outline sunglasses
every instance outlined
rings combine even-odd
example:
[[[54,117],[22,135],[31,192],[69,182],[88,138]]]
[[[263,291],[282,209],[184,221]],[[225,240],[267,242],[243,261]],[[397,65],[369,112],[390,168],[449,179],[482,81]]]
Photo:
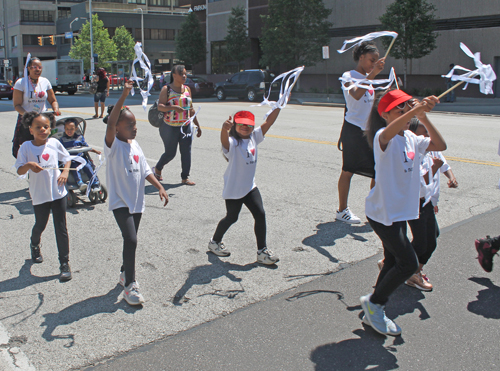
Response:
[[[246,124],[237,123],[236,125],[241,127],[254,128],[254,125]]]
[[[410,100],[407,101],[396,106],[395,108],[400,109],[404,109],[406,105],[407,106],[411,109],[413,106],[410,102]]]

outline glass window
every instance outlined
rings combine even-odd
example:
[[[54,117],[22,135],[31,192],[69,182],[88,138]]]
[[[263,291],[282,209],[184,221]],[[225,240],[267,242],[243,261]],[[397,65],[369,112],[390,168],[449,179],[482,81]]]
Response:
[[[11,37],[11,42],[12,48],[19,46],[17,44],[17,35],[15,35]]]
[[[232,63],[228,60],[226,42],[224,41],[216,41],[211,43],[211,56],[212,74],[229,74],[238,72],[238,68],[237,63]]]
[[[71,15],[71,8],[63,7],[59,7],[58,10],[58,17],[61,18],[69,18]]]
[[[28,22],[53,22],[54,20],[54,13],[56,13],[51,11],[33,10],[23,10],[25,9],[21,10],[21,21]]]

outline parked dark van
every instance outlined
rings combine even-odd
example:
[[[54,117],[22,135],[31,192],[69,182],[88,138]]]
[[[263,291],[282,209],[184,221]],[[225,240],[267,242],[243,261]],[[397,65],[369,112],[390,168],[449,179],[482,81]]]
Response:
[[[236,97],[240,99],[246,99],[249,101],[254,102],[263,98],[264,94],[268,94],[270,84],[275,77],[274,75],[268,71],[255,69],[257,70],[246,70],[235,74],[224,82],[217,83],[215,87],[215,92],[218,100],[224,100],[228,97]],[[271,98],[274,99],[278,98],[280,82],[274,82],[272,88],[272,93]]]

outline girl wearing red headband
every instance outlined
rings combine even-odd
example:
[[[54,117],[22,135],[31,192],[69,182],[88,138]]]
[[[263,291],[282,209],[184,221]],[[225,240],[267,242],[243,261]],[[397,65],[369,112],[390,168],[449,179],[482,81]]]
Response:
[[[427,117],[425,112],[430,112],[439,101],[435,96],[428,97],[419,102],[400,90],[393,90],[388,92],[375,102],[369,119],[366,133],[368,141],[373,147],[375,162],[375,184],[366,199],[365,210],[369,223],[382,242],[384,251],[384,263],[377,280],[374,292],[360,298],[361,304],[365,314],[362,321],[381,334],[396,336],[401,333],[401,329],[385,315],[385,306],[390,295],[419,269],[417,256],[406,234],[406,222],[419,217],[420,163],[426,151],[441,151],[446,149],[446,143],[441,135]],[[418,136],[408,130],[410,121],[415,115],[426,128],[430,137]]]
[[[255,221],[254,229],[257,241],[257,262],[271,266],[280,260],[268,249],[266,243],[266,226],[265,213],[260,193],[255,183],[255,175],[258,151],[257,146],[264,140],[264,136],[273,124],[280,113],[280,109],[275,109],[261,126],[255,129],[255,117],[250,111],[239,111],[234,116],[234,120],[230,117],[224,122],[221,133],[221,139],[223,154],[229,163],[224,176],[224,183],[223,198],[225,199],[227,214],[219,223],[213,237],[208,245],[208,250],[218,256],[229,256],[230,252],[221,240],[229,227],[236,222],[243,204],[249,209],[253,216]]]

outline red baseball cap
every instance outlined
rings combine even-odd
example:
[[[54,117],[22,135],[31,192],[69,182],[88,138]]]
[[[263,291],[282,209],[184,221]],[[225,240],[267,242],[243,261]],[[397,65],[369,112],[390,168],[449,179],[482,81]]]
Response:
[[[413,98],[413,97],[407,94],[401,90],[397,89],[398,90],[393,90],[389,91],[380,99],[379,104],[377,109],[380,116],[384,112],[388,112],[392,109],[398,105],[407,101]]]
[[[248,111],[238,111],[234,116],[234,121],[235,123],[244,124],[248,125],[255,126],[255,115]]]

